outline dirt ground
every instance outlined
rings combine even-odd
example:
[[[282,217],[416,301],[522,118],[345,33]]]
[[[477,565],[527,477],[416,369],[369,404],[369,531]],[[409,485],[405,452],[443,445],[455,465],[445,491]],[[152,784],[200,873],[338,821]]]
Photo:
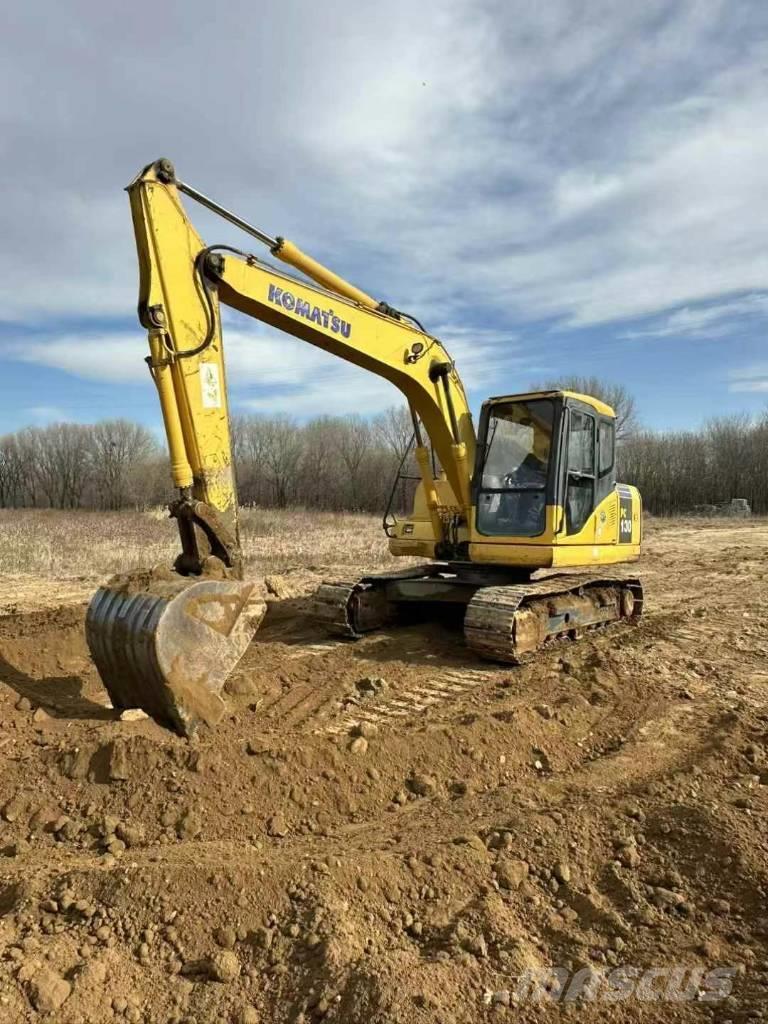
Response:
[[[642,568],[647,608],[639,626],[616,626],[547,648],[534,664],[513,668],[480,662],[463,649],[460,633],[439,624],[395,629],[352,644],[326,638],[303,615],[303,597],[323,575],[321,569],[281,573],[265,624],[227,686],[231,713],[217,731],[186,742],[146,720],[116,721],[85,649],[82,618],[91,581],[3,576],[0,645],[0,1022],[98,1023],[114,1020],[155,1024],[298,1024],[313,1021],[459,1024],[487,1020],[679,1021],[768,1019],[768,707],[768,633],[768,522],[652,523]]]

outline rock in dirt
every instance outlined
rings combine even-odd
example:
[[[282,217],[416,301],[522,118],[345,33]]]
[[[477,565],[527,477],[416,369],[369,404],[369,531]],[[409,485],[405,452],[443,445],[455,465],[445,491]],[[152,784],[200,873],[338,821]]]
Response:
[[[370,739],[376,735],[378,731],[378,729],[375,723],[363,721],[363,722],[358,723],[352,728],[351,732],[353,736]]]
[[[62,773],[68,778],[74,780],[83,780],[88,777],[91,761],[95,748],[88,746],[83,747],[76,747],[63,753],[60,762]]]
[[[181,816],[176,824],[176,831],[179,838],[183,840],[193,839],[199,836],[202,832],[202,824],[197,815],[191,809],[187,809]]]
[[[214,939],[219,946],[226,950],[231,950],[234,948],[237,938],[235,930],[228,927],[223,927],[217,929],[214,933]]]
[[[284,817],[280,814],[276,814],[267,821],[267,831],[268,835],[278,838],[282,838],[286,836],[288,832],[288,827]]]
[[[240,1009],[235,1019],[236,1019],[237,1024],[259,1024],[259,1015],[256,1009],[252,1006],[245,1006]]]
[[[408,790],[418,796],[424,797],[433,796],[437,790],[437,780],[433,776],[425,774],[416,774],[406,780],[405,784]]]
[[[126,781],[130,778],[129,763],[129,758],[127,746],[122,740],[116,740],[108,745],[107,749],[109,768],[109,777],[110,781]]]
[[[386,689],[388,684],[383,677],[364,677],[356,682],[355,686],[358,693],[362,698],[369,698],[377,695]]]
[[[224,685],[224,690],[228,695],[233,696],[254,697],[257,693],[257,687],[255,682],[250,677],[238,674],[229,678]]]
[[[1,813],[2,817],[5,821],[12,823],[19,819],[23,811],[24,805],[24,801],[21,794],[17,794],[3,805]]]
[[[122,711],[119,717],[121,722],[133,722],[147,720],[149,719],[149,715],[140,708],[130,708]]]
[[[33,975],[28,984],[30,1000],[35,1008],[41,1013],[52,1013],[60,1009],[71,993],[71,984],[54,971],[47,968],[41,968]]]
[[[570,865],[564,861],[559,861],[554,865],[552,873],[557,881],[561,884],[566,885],[570,882],[572,875]]]
[[[117,826],[116,833],[119,839],[123,841],[128,848],[140,846],[145,841],[145,833],[144,828],[140,825],[136,825],[121,823]]]
[[[513,858],[508,858],[500,861],[496,866],[496,876],[500,886],[505,889],[511,890],[515,890],[519,888],[528,876],[529,870],[529,866],[527,862]]]
[[[631,845],[620,848],[617,858],[624,867],[633,868],[637,867],[640,862],[640,855],[637,846]]]
[[[359,755],[363,755],[367,753],[368,747],[368,740],[362,736],[357,736],[350,744],[349,749],[352,754]]]
[[[472,934],[460,928],[457,932],[457,938],[461,947],[468,952],[480,959],[487,957],[488,953],[487,941],[482,933]]]
[[[206,968],[205,972],[210,979],[222,983],[230,983],[240,976],[241,970],[240,961],[234,952],[227,950],[223,950],[210,957],[206,962]]]
[[[653,897],[653,902],[658,906],[665,909],[671,909],[679,907],[685,900],[683,895],[658,885],[654,890]]]
[[[116,835],[117,831],[121,824],[120,819],[113,815],[106,814],[102,819],[99,827],[101,835],[107,840]]]

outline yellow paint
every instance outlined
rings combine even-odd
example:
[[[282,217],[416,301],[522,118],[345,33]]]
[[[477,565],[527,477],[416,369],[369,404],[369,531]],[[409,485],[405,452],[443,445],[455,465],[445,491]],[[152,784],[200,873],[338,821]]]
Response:
[[[514,396],[501,396],[490,400],[499,402],[508,401],[510,397],[523,400],[542,398],[556,396],[562,396],[580,401],[594,409],[596,413],[611,419],[615,419],[615,412],[611,406],[594,397],[567,390],[548,391],[541,391],[521,393]]]
[[[223,513],[235,514],[236,498],[232,474],[225,371],[220,325],[217,315],[211,345],[200,355],[183,358],[183,354],[196,348],[206,333],[208,321],[194,272],[194,258],[204,245],[187,218],[175,187],[156,181],[154,168],[150,167],[128,187],[139,260],[140,278],[139,308],[141,321],[150,332],[160,332],[164,338],[168,365],[155,371],[172,459],[176,467],[183,467],[184,461],[191,467],[193,496]],[[215,367],[220,385],[218,406],[206,401],[201,368]],[[178,468],[174,470],[174,481],[185,473]],[[158,326],[153,320],[159,316],[163,323]]]
[[[153,329],[147,333],[151,356],[151,366],[154,380],[158,391],[169,450],[172,478],[175,486],[180,489],[192,487],[193,482],[193,473],[187,457],[183,431],[174,392],[174,385],[167,351],[165,347],[165,332]]]
[[[428,449],[422,445],[417,445],[414,450],[415,457],[419,468],[422,479],[421,487],[429,517],[430,524],[432,531],[432,543],[435,539],[442,540],[444,533],[440,512],[441,503],[432,473]]]
[[[376,300],[351,284],[303,252],[294,243],[281,238],[277,247],[272,250],[273,255],[277,256],[280,260],[292,266],[323,287],[347,298],[368,309],[376,309],[379,304]]]

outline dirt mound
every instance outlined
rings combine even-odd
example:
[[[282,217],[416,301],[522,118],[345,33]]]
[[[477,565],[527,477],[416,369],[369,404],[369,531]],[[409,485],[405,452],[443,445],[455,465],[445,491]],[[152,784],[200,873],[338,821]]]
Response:
[[[536,663],[513,670],[470,658],[455,628],[427,625],[398,629],[351,644],[329,639],[311,625],[302,611],[311,576],[268,580],[273,600],[265,624],[226,688],[230,712],[217,730],[186,742],[145,719],[120,720],[109,707],[84,645],[82,605],[0,618],[0,1021],[11,1024],[49,1019],[61,1024],[127,1020],[146,1024],[365,1021],[376,1024],[560,1019],[565,1003],[583,1020],[742,1020],[762,1014],[768,982],[768,873],[765,865],[768,726],[765,609],[768,528],[754,523],[699,531],[655,528],[646,565],[648,614],[637,628],[618,627],[546,650]],[[625,966],[646,980],[646,994],[631,985],[622,999],[599,996]]]

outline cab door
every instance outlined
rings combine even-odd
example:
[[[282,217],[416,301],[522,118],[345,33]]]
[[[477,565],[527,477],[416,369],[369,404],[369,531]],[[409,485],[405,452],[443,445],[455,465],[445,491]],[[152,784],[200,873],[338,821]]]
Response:
[[[565,479],[565,534],[577,543],[593,544],[595,539],[595,524],[593,516],[596,505],[596,486],[597,482],[596,465],[596,416],[583,406],[574,405],[569,408],[568,425],[567,459]]]

